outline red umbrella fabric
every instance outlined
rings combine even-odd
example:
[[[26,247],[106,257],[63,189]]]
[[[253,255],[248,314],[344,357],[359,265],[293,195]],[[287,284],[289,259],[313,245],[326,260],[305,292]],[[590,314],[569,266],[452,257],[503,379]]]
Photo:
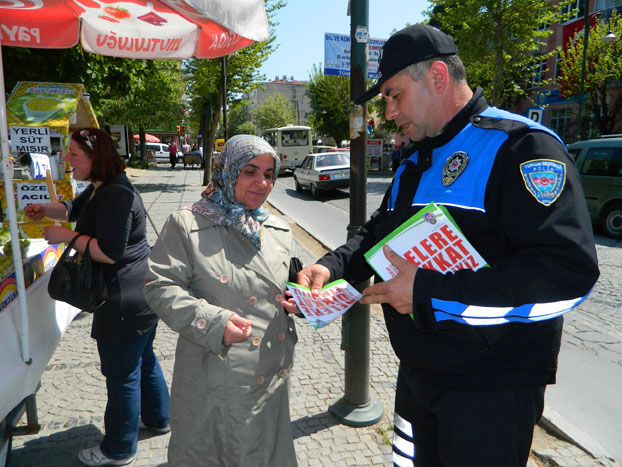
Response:
[[[0,2],[0,41],[2,45],[39,48],[70,48],[79,42],[86,51],[102,55],[144,59],[185,59],[195,56],[199,58],[213,58],[227,55],[256,41],[266,40],[268,36],[268,25],[262,0],[143,0],[104,1],[96,0],[24,0],[19,2]]]
[[[147,142],[159,143],[161,140],[157,137],[154,135],[146,133],[145,136],[146,143]],[[139,141],[140,137],[139,138],[139,134],[134,134],[133,138],[135,141]]]

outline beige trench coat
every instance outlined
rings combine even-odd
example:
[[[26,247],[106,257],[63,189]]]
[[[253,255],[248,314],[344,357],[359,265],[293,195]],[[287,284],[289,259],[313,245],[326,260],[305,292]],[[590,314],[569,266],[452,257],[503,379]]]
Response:
[[[205,217],[182,209],[169,217],[153,249],[146,278],[145,295],[149,304],[163,321],[180,334],[177,345],[171,394],[171,436],[168,453],[170,466],[296,466],[289,411],[288,384],[297,337],[293,318],[286,314],[279,302],[283,295],[294,245],[293,235],[285,221],[271,216],[263,223],[263,254],[259,253],[249,240],[230,228],[215,225]],[[252,321],[252,334],[248,340],[225,347],[222,340],[226,323],[234,312]]]

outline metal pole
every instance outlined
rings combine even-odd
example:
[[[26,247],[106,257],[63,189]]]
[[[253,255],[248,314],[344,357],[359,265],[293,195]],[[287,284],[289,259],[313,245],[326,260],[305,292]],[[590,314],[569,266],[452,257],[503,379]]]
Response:
[[[365,92],[367,76],[367,60],[366,53],[369,21],[368,0],[351,0],[351,58],[350,91],[351,95],[350,128],[351,175],[350,180],[350,224],[348,228],[348,239],[357,234],[366,220],[366,106],[357,106],[353,104],[354,98]],[[345,352],[345,391],[344,396],[331,404],[329,408],[332,414],[342,423],[352,426],[366,426],[378,422],[383,414],[383,406],[379,400],[369,397],[369,352],[370,330],[370,305],[355,304],[342,318],[342,348]],[[369,280],[364,283],[355,285],[360,291],[368,285]]]
[[[584,83],[585,79],[587,55],[589,28],[589,0],[584,0],[584,35],[582,59],[582,63],[580,79],[578,102],[578,111],[577,132],[578,140],[582,140],[582,129],[583,107]]]
[[[224,137],[225,141],[228,139],[227,134],[227,104],[226,100],[227,96],[227,86],[226,63],[226,56],[222,56],[222,82],[223,86],[222,99],[223,125],[224,131]]]

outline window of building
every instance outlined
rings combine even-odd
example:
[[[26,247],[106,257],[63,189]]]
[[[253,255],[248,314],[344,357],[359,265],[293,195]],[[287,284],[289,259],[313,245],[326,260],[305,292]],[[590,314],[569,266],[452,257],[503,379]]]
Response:
[[[542,85],[542,81],[544,80],[546,71],[546,59],[534,57],[534,59],[530,67],[530,77],[528,78],[528,82],[532,88],[538,87]]]
[[[552,108],[550,111],[549,127],[565,141],[575,132],[575,114],[570,107],[564,107],[562,108]]]
[[[561,24],[573,21],[579,18],[583,18],[585,13],[584,8],[584,0],[576,0],[562,7],[561,10],[562,19]]]
[[[595,7],[595,11],[599,11],[613,8],[622,5],[622,0],[596,0]]]

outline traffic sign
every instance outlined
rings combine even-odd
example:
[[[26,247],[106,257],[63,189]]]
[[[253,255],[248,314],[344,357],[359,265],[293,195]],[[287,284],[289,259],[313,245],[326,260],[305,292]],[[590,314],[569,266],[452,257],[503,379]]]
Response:
[[[527,117],[532,120],[538,123],[542,124],[543,122],[543,118],[544,108],[542,107],[528,107],[527,110]]]

